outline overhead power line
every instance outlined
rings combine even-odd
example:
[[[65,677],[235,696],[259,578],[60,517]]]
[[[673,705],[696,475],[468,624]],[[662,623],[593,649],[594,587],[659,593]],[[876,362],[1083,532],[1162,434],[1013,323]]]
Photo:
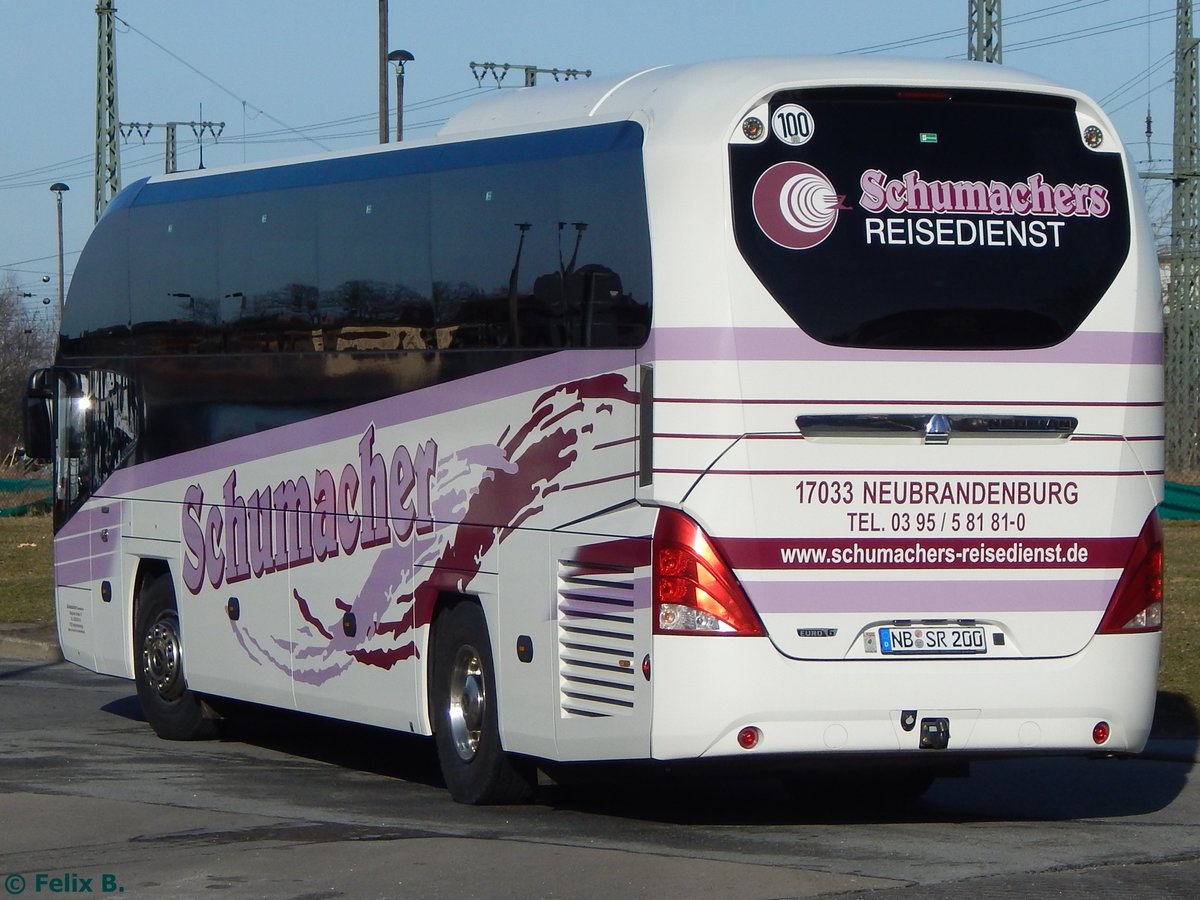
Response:
[[[1132,89],[1163,67],[1171,63],[1174,57],[1174,49],[1165,54],[1157,61],[1123,83],[1098,100],[1098,104],[1105,107],[1116,100],[1123,94]]]
[[[915,46],[947,40],[961,40],[963,33],[962,27],[946,30],[844,51],[839,51],[839,55],[884,53]],[[1110,2],[1113,0],[1067,0],[1043,9],[1004,17],[1005,26],[1023,24],[1088,8]]]
[[[229,96],[253,111],[257,114],[264,116],[295,135],[299,138],[312,143],[325,150],[331,150],[328,146],[296,129],[242,97],[154,39],[122,18],[114,16],[125,28],[141,37],[182,65]]]
[[[1166,10],[1079,29],[1072,31],[1027,40],[1008,45],[1009,51],[1038,48],[1089,37],[1093,37],[1139,27],[1157,22],[1174,19],[1174,11]]]

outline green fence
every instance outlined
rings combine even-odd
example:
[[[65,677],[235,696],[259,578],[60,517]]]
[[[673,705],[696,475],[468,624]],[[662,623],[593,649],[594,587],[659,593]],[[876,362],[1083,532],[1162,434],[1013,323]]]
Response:
[[[16,479],[0,478],[0,517],[22,516],[35,511],[49,511],[52,506],[52,481],[37,479]]]
[[[1167,482],[1165,486],[1164,499],[1159,508],[1160,517],[1164,519],[1200,519],[1200,487],[1173,482]]]

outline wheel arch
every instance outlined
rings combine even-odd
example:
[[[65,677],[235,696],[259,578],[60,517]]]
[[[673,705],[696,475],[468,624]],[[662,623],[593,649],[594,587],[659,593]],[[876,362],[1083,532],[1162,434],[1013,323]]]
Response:
[[[474,604],[480,608],[487,626],[490,646],[494,659],[495,652],[493,620],[489,615],[485,604],[478,594],[460,591],[441,590],[435,601],[426,638],[426,655],[427,663],[424,667],[424,685],[421,693],[424,704],[424,714],[429,726],[429,734],[436,734],[437,728],[436,717],[433,713],[434,668],[438,663],[435,651],[436,643],[435,634],[441,622],[451,609],[461,604]]]
[[[129,662],[131,674],[137,664],[136,632],[142,600],[146,587],[155,579],[162,576],[171,577],[171,571],[169,561],[165,559],[143,557],[138,559],[133,579],[133,597],[126,626],[129,634]]]
[[[431,724],[442,773],[452,797],[458,802],[477,804],[528,802],[538,785],[534,760],[509,753],[505,748],[499,714],[504,706],[495,643],[496,622],[487,615],[488,598],[454,592],[439,596],[438,608],[431,620],[427,694]]]

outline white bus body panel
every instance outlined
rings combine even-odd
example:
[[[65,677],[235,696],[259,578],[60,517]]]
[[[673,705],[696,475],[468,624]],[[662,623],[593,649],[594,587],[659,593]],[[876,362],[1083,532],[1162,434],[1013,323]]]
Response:
[[[885,755],[919,751],[919,719],[940,717],[949,718],[949,749],[969,754],[1087,752],[1138,752],[1149,735],[1154,703],[1160,634],[1097,636],[1085,651],[1062,659],[999,660],[986,662],[944,660],[912,666],[905,659],[833,663],[786,660],[765,638],[656,637],[653,751],[656,760],[720,757],[751,758],[756,754],[849,753]],[[750,725],[760,728],[764,737],[752,753],[741,748],[736,740],[740,730]],[[1092,728],[1104,720],[1113,730],[1102,749],[1092,741]],[[906,729],[901,716],[915,710],[918,727]]]
[[[188,652],[187,679],[195,690],[422,733],[431,732],[427,703],[430,621],[437,592],[464,592],[482,601],[497,664],[502,737],[507,749],[554,760],[744,756],[735,736],[747,724],[763,729],[762,753],[893,752],[917,749],[899,713],[951,719],[951,749],[974,753],[1091,751],[1091,727],[1102,719],[1113,727],[1105,750],[1137,751],[1149,733],[1160,635],[1095,635],[1129,546],[1161,495],[1163,426],[1158,271],[1128,165],[1125,186],[1135,238],[1123,269],[1072,338],[1047,349],[963,353],[839,348],[807,337],[760,282],[733,244],[728,151],[743,118],[777,91],[810,85],[948,86],[1055,93],[1076,100],[1088,119],[1113,127],[1087,99],[1021,73],[981,66],[857,59],[760,61],[650,71],[623,81],[508,92],[455,118],[432,143],[630,118],[642,125],[653,264],[653,331],[637,351],[572,350],[117,472],[59,535],[59,555],[72,541],[91,548],[70,558],[96,567],[108,551],[90,541],[129,529],[108,570],[64,569],[58,578],[60,632],[66,657],[87,667],[130,676],[133,582],[139,560],[169,560]],[[658,505],[684,509],[726,554],[767,630],[767,638],[653,635],[649,542]],[[862,414],[1071,416],[1079,425],[1068,439],[972,438],[935,446],[916,438],[804,438],[797,416]],[[292,496],[304,479],[311,507],[338,502],[354,513],[322,557],[285,544],[302,533],[293,513],[272,522],[276,537],[254,571],[226,556],[259,496],[283,486]],[[977,622],[990,630],[987,658],[886,658],[869,644],[884,626],[910,620]],[[912,550],[918,543],[968,555],[928,565],[873,561],[883,549]],[[653,369],[653,435],[638,432],[638,366]],[[991,483],[1020,492],[1019,481],[1055,502],[991,502]],[[967,559],[973,545],[1014,554],[1018,562],[1001,567]],[[369,522],[363,503],[390,503],[388,523]],[[938,502],[913,502],[911,483],[931,485]],[[639,472],[638,440],[652,449],[653,471]],[[429,476],[425,501],[411,473],[423,464]],[[371,493],[371,472],[382,472],[390,493]],[[101,608],[99,583],[113,579],[113,600]],[[952,498],[961,481],[969,501]]]
[[[654,366],[654,483],[640,498],[683,507],[719,545],[762,619],[770,639],[656,636],[654,757],[743,754],[735,739],[740,727],[755,723],[777,738],[763,752],[893,751],[918,747],[899,727],[900,710],[951,718],[951,748],[974,751],[1093,750],[1092,727],[1102,719],[1114,726],[1105,749],[1139,751],[1150,732],[1159,635],[1095,635],[1136,536],[1161,496],[1163,424],[1158,269],[1130,167],[1123,167],[1134,238],[1128,258],[1103,297],[1072,336],[1048,349],[965,352],[855,349],[819,343],[800,331],[746,265],[730,238],[726,156],[699,104],[682,103],[653,123],[679,125],[669,142],[647,141],[647,175],[656,245],[655,332],[639,359]],[[925,444],[921,436],[802,437],[796,419],[808,415],[860,416],[864,414],[1072,417],[1079,423],[1068,440],[1005,434]],[[878,642],[884,626],[924,622],[980,625],[990,644],[979,658],[883,658]],[[1101,112],[1074,94],[1081,120],[1114,131]],[[724,123],[726,140],[737,141],[738,114]],[[908,562],[878,559],[887,553],[924,554]],[[734,302],[704,302],[727,289]],[[1041,89],[1019,80],[1000,88]],[[927,84],[915,70],[903,84]]]

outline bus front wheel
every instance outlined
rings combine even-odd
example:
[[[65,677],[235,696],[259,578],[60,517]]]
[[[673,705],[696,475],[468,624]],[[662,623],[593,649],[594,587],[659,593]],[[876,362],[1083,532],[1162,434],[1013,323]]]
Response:
[[[139,602],[135,632],[135,680],[140,703],[147,720],[159,737],[170,740],[200,740],[215,737],[217,724],[201,698],[188,689],[183,670],[183,651],[178,612],[170,576],[160,575],[153,578],[144,588]]]
[[[431,696],[436,745],[441,769],[451,795],[457,802],[472,804],[509,804],[526,802],[531,799],[536,785],[536,770],[532,763],[505,753],[499,737],[495,672],[486,623],[481,608],[473,602],[461,601],[449,608],[435,624]]]

